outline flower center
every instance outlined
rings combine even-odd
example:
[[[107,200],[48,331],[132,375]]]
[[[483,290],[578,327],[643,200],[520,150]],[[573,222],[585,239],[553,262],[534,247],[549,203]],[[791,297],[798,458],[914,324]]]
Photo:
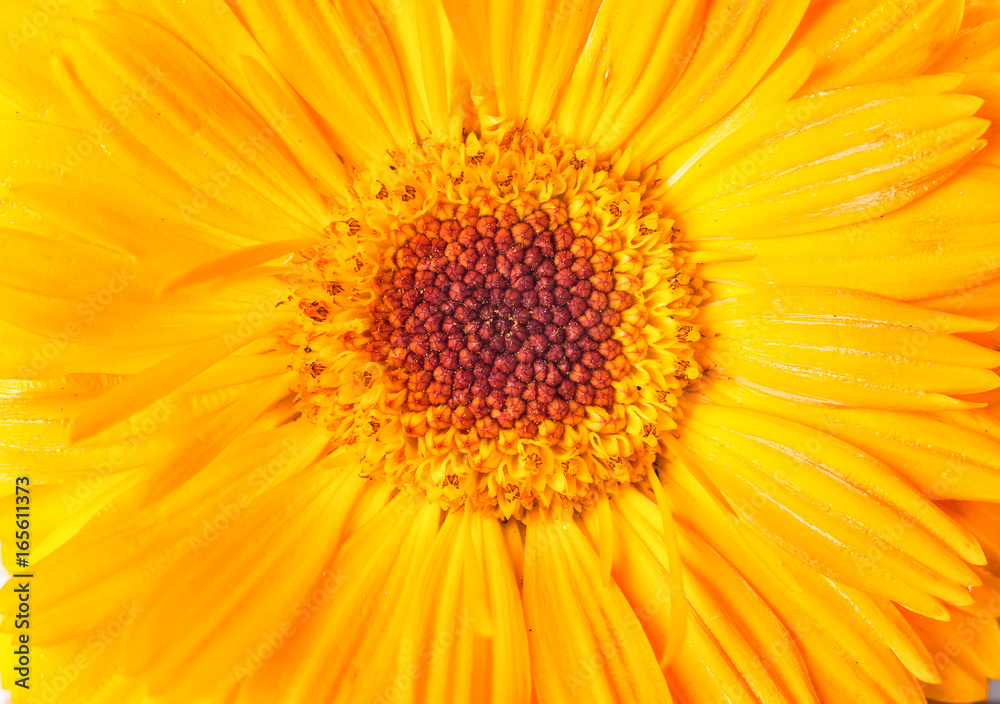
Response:
[[[496,438],[501,429],[515,428],[520,438],[535,438],[545,420],[558,421],[542,430],[550,437],[562,437],[564,423],[577,424],[584,420],[587,405],[611,411],[615,397],[614,382],[622,380],[629,366],[613,333],[633,300],[629,293],[615,288],[614,263],[609,240],[594,242],[587,227],[571,222],[562,201],[548,201],[545,208],[531,209],[522,201],[518,204],[446,206],[417,220],[378,283],[378,298],[372,308],[372,359],[385,362],[398,382],[406,381],[406,407],[413,412],[432,408],[429,418],[434,429],[476,430],[481,437]]]
[[[366,475],[450,508],[467,504],[509,519],[537,510],[575,509],[647,476],[665,435],[676,426],[678,395],[701,372],[694,353],[698,332],[690,322],[701,295],[685,250],[652,192],[655,176],[626,181],[623,163],[597,161],[593,151],[576,149],[547,134],[504,125],[450,145],[426,144],[360,172],[320,246],[301,252],[305,272],[299,290],[300,322],[287,338],[300,373],[297,410],[333,432],[336,452]]]

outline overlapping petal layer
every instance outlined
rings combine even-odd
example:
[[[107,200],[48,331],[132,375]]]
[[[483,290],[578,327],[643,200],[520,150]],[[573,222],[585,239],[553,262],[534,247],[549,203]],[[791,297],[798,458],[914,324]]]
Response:
[[[0,215],[0,475],[33,478],[33,615],[37,675],[54,682],[63,663],[89,658],[63,699],[79,703],[473,701],[828,702],[975,701],[1000,666],[998,518],[1000,490],[997,221],[998,15],[996,3],[828,1],[543,2],[211,2],[92,0],[42,14],[34,3],[11,0],[1,13],[3,34]],[[575,516],[538,516],[502,523],[469,509],[445,512],[413,494],[359,477],[357,452],[297,414],[286,342],[278,337],[296,278],[285,256],[320,235],[358,167],[499,120],[524,121],[608,157],[621,151],[617,169],[648,184],[700,271],[702,384],[683,395],[677,431],[662,440],[658,474]],[[3,613],[15,610],[14,583],[0,592]],[[15,569],[12,541],[4,534],[3,564]]]

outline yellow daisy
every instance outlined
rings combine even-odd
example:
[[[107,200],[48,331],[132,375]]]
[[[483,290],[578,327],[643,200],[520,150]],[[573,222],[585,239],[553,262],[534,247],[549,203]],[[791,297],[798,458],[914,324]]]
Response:
[[[704,704],[976,702],[1000,670],[1000,395],[1000,153],[991,120],[1000,117],[1000,4],[992,0],[637,1],[631,0],[4,0],[0,35],[0,458],[4,565],[15,575],[0,593],[3,683],[18,704],[486,703],[632,702]]]

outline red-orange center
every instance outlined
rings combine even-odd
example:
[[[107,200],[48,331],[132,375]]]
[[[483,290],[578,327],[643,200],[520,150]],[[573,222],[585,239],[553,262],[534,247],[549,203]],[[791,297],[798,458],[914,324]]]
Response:
[[[597,250],[589,237],[576,235],[563,210],[536,210],[521,218],[512,206],[502,203],[489,216],[468,205],[457,208],[454,219],[441,220],[427,215],[412,225],[412,236],[394,253],[393,265],[381,273],[378,285],[379,298],[372,307],[373,341],[368,350],[376,361],[383,361],[406,377],[407,403],[411,410],[423,410],[430,406],[447,406],[451,411],[451,425],[463,431],[475,425],[488,436],[501,428],[516,428],[522,437],[534,437],[542,420],[564,420],[590,406],[610,408],[614,400],[613,377],[606,367],[622,350],[613,333],[620,320],[619,312],[631,305],[631,295],[615,290],[612,254]]]

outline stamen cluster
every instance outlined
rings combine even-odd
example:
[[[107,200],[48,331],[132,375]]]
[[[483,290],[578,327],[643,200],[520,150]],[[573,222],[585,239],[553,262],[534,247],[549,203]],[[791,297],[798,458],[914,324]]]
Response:
[[[511,204],[499,204],[495,209],[467,204],[456,207],[453,219],[425,215],[410,226],[409,239],[391,256],[391,265],[378,278],[378,297],[371,310],[373,321],[370,355],[405,379],[409,411],[421,411],[433,406],[443,406],[451,426],[464,431],[476,426],[482,436],[496,436],[500,428],[516,428],[522,438],[533,438],[543,420],[580,420],[585,406],[611,407],[614,401],[613,379],[620,377],[613,363],[623,348],[612,336],[624,310],[632,304],[631,294],[615,290],[612,254],[597,249],[590,237],[576,233],[562,203],[551,201],[521,217]]]

